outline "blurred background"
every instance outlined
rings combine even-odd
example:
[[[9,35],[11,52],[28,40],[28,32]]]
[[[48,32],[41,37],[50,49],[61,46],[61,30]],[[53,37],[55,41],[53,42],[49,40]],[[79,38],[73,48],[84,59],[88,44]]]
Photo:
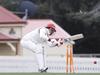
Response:
[[[66,31],[72,35],[80,33],[83,33],[85,37],[83,38],[85,39],[81,39],[77,41],[76,40],[76,45],[74,47],[74,54],[100,54],[100,1],[98,0],[0,0],[0,4],[17,15],[22,18],[35,19],[51,19],[53,20],[59,25]]]

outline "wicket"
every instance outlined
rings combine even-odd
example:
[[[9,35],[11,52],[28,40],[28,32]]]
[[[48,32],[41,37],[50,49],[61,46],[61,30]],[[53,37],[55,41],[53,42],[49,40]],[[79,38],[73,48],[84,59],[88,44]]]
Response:
[[[66,49],[66,72],[69,73],[73,73],[74,72],[73,59],[73,44],[67,44]]]

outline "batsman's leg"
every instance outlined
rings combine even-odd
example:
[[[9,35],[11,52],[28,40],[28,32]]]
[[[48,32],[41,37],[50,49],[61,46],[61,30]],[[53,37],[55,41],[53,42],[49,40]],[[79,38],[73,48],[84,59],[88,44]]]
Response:
[[[46,65],[46,61],[45,57],[46,57],[44,53],[44,49],[41,44],[36,44],[31,41],[27,41],[23,40],[21,42],[22,47],[27,49],[35,53],[36,55],[37,61],[39,68],[40,71],[41,69],[41,72],[46,72],[47,68],[48,69]]]
[[[44,48],[42,46],[38,46],[38,49],[40,50],[37,50],[36,55],[37,60],[39,67],[39,71],[42,72],[46,72],[48,68],[46,65],[46,55],[44,53]]]

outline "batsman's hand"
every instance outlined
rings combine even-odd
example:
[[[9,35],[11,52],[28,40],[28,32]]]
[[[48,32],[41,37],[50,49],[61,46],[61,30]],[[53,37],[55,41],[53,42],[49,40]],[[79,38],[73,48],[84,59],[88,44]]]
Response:
[[[51,47],[55,47],[55,46],[59,47],[59,46],[63,45],[63,43],[62,39],[49,39],[48,41],[48,45]]]
[[[57,41],[57,45],[55,46],[61,47],[59,46],[63,45],[64,41],[63,43],[63,39],[58,39]]]

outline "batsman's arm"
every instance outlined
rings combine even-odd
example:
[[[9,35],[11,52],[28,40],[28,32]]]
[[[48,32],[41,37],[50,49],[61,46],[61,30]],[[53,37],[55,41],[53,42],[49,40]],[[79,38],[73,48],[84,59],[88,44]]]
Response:
[[[49,46],[53,47],[58,46],[58,47],[62,45],[64,44],[62,43],[66,43],[75,44],[75,41],[73,40],[77,40],[83,38],[84,38],[83,34],[78,34],[76,35],[71,36],[68,38],[64,38],[66,39],[59,38],[58,41],[56,39],[58,38],[53,38],[48,40],[48,42]]]

